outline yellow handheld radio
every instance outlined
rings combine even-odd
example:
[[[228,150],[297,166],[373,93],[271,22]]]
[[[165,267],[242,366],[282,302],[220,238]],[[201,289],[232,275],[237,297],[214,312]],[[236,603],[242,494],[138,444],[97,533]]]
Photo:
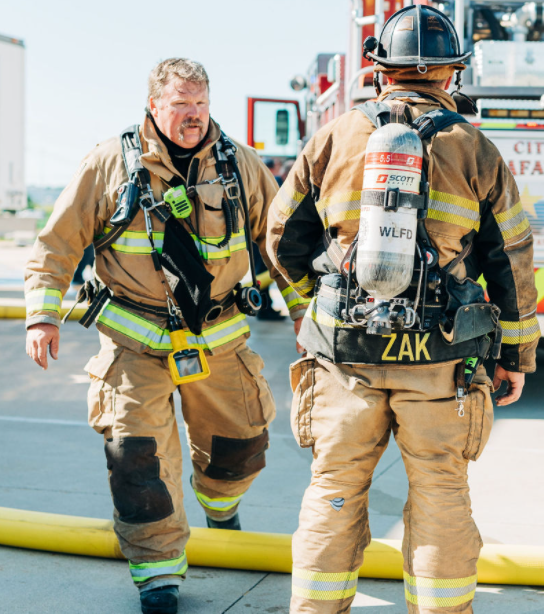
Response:
[[[210,376],[210,369],[204,352],[201,348],[189,346],[185,333],[182,328],[179,320],[171,317],[169,325],[170,329],[169,333],[173,348],[173,352],[168,357],[169,370],[173,381],[175,385],[180,385],[204,379]]]

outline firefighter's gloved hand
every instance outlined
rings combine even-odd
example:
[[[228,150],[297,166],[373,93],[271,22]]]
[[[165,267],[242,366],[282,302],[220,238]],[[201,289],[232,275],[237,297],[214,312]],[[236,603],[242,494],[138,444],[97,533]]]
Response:
[[[48,366],[47,355],[48,348],[53,359],[58,359],[60,336],[59,328],[51,324],[40,323],[32,326],[27,330],[26,349],[27,354],[41,367],[46,370]]]
[[[294,322],[294,328],[295,334],[297,337],[299,333],[301,328],[303,319],[305,317],[299,317],[301,318],[297,318]],[[306,353],[306,351],[297,341],[296,345],[297,353],[302,354]]]
[[[517,401],[521,396],[525,381],[525,373],[511,372],[504,369],[504,368],[497,364],[495,370],[493,382],[493,387],[496,392],[501,386],[503,381],[507,381],[507,391],[505,395],[498,396],[495,401],[498,406],[505,406]]]

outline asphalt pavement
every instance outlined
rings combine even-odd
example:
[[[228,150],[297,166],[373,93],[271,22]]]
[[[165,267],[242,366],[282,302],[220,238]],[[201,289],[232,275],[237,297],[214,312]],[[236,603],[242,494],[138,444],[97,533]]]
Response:
[[[24,354],[24,322],[0,319],[0,506],[109,519],[112,511],[102,440],[86,423],[86,393],[88,378],[82,367],[99,348],[96,329],[86,330],[73,321],[63,326],[59,359],[44,373]],[[495,425],[489,443],[479,461],[470,465],[473,514],[485,542],[544,546],[544,483],[541,476],[544,463],[544,410],[539,372],[528,376],[523,399],[513,406],[496,409]],[[0,547],[0,613],[139,613],[139,601],[125,562]],[[296,529],[301,498],[310,478],[311,450],[297,448],[288,423],[291,394],[288,381],[288,364],[297,359],[291,322],[271,323],[252,320],[251,347],[265,358],[265,374],[272,387],[277,406],[277,418],[271,426],[271,447],[267,455],[267,466],[243,500],[240,512],[243,530],[290,533]],[[181,590],[180,613],[287,613],[290,593],[290,575],[191,567]],[[402,538],[402,511],[408,487],[399,452],[393,440],[378,466],[370,492],[370,522],[373,538]],[[479,585],[473,607],[476,613],[544,613],[544,587],[497,586]],[[360,579],[352,613],[406,613],[402,581]],[[20,296],[20,265],[28,249],[0,246],[0,295]],[[183,424],[179,421],[185,466],[183,477],[186,510],[191,527],[205,526],[205,517],[189,486],[190,464]],[[542,353],[539,357],[540,372],[544,361]]]

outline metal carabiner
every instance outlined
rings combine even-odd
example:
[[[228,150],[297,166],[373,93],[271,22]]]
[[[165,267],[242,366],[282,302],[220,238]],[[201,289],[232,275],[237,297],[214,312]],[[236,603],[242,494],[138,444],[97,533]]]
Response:
[[[225,179],[223,175],[219,173],[219,177],[227,196],[227,199],[232,200],[236,200],[240,198],[240,189],[237,176],[234,172],[230,179]]]
[[[456,398],[457,406],[456,408],[458,416],[462,418],[465,414],[464,408],[464,404],[467,396],[465,390],[462,388],[458,387],[456,393]]]

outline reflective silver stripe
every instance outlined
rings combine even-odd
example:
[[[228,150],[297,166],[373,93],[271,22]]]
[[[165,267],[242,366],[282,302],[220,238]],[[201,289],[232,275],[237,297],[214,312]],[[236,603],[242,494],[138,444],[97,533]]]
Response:
[[[101,312],[98,322],[156,350],[171,351],[172,347],[168,330],[160,328],[151,322],[121,307],[108,303]],[[201,346],[205,350],[210,350],[228,342],[250,331],[248,323],[243,314],[238,314],[224,322],[203,330],[202,335],[197,336],[186,330],[187,341],[191,345]]]
[[[249,331],[249,325],[244,315],[240,320],[233,324],[225,327],[213,333],[207,333],[207,330],[203,330],[202,335],[210,348],[213,348],[213,343],[223,338],[233,334],[242,329],[247,328],[247,331]],[[229,323],[230,319],[224,323],[226,324]],[[217,327],[224,324],[219,324]]]
[[[140,342],[149,346],[157,350],[171,350],[172,348],[169,334],[167,330],[163,330],[145,319],[133,314],[128,311],[116,306],[112,306],[108,303],[103,310],[97,321],[108,325],[105,319],[112,321],[121,327],[116,330],[135,339]],[[130,336],[131,332],[137,336]]]
[[[236,497],[232,497],[228,500],[225,500],[208,498],[204,495],[198,491],[194,490],[197,498],[203,505],[210,509],[221,511],[226,511],[236,506],[241,500],[244,494],[242,494]]]
[[[519,224],[526,220],[526,216],[523,210],[516,215],[512,218],[508,220],[502,222],[498,222],[498,225],[501,232],[502,233],[509,230],[515,228]]]
[[[303,298],[295,291],[289,287],[282,291],[282,295],[287,306],[289,310],[293,307],[300,305],[307,305],[310,303],[310,299]]]
[[[535,316],[525,321],[518,322],[500,321],[500,323],[503,329],[503,343],[508,344],[521,344],[532,341],[540,336],[540,329],[538,320]]]
[[[358,220],[360,216],[361,205],[360,192],[358,198],[353,200],[327,204],[319,214],[322,219],[324,225],[327,227],[334,223],[347,220]]]
[[[245,232],[239,232],[238,234],[234,234],[228,244],[222,247],[221,248],[212,244],[204,243],[200,242],[198,238],[195,235],[191,234],[198,250],[201,255],[205,257],[216,258],[227,258],[231,252],[235,252],[246,247]],[[219,238],[201,238],[209,242],[213,239],[219,241]]]
[[[291,216],[298,207],[305,197],[306,195],[299,192],[291,188],[288,184],[284,183],[277,194],[274,200],[274,205],[279,211],[288,216]]]
[[[352,580],[331,582],[325,581],[318,581],[305,579],[293,576],[293,585],[302,588],[311,590],[326,591],[347,590],[356,587],[358,582],[357,578]]]
[[[429,201],[429,210],[435,210],[461,217],[474,221],[479,221],[480,217],[479,212],[463,207],[442,201],[431,199]]]
[[[47,310],[60,313],[60,309],[62,302],[62,297],[59,290],[47,288],[42,288],[40,289],[34,289],[28,292],[25,299],[27,313],[42,310]]]
[[[183,574],[187,568],[187,559],[184,553],[182,560],[178,563],[172,566],[156,567],[152,567],[145,569],[137,569],[132,566],[129,566],[132,578],[149,578],[161,575]]]
[[[412,595],[416,595],[420,597],[447,598],[463,597],[471,592],[475,591],[477,585],[477,581],[466,586],[454,588],[433,588],[410,585],[405,579],[405,587]]]
[[[122,235],[111,245],[115,246],[120,245],[133,248],[151,248],[149,240],[147,236],[141,239],[131,238],[126,237]],[[164,243],[163,239],[154,239],[154,244],[157,249],[162,248]]]

